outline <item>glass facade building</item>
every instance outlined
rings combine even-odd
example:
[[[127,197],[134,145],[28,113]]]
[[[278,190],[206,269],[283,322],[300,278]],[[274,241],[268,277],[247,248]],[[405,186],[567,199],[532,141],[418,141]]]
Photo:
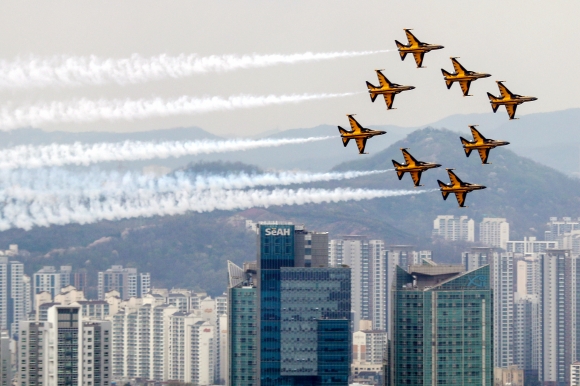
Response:
[[[351,273],[349,268],[328,268],[327,234],[307,232],[301,227],[290,224],[261,224],[257,226],[258,240],[258,258],[256,263],[245,263],[243,269],[229,262],[229,314],[230,326],[229,357],[230,371],[229,378],[231,386],[276,385],[348,385],[351,338]],[[318,243],[315,237],[325,241],[326,249],[320,248],[315,253],[308,251]]]
[[[470,385],[493,386],[493,303],[489,265],[462,274],[460,266],[410,266],[409,273],[397,266],[393,291],[393,309],[390,375],[393,385]]]

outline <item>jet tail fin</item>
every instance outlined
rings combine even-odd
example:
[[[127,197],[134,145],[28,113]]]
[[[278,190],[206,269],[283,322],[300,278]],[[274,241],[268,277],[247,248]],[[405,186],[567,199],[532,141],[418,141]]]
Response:
[[[378,88],[367,81],[366,83],[369,90],[371,101],[374,102],[378,95],[378,94],[379,93],[373,92]]]
[[[449,90],[453,84],[453,81],[449,80],[445,80],[446,85]],[[441,69],[443,76],[446,77],[451,76],[452,74],[448,72],[443,69]]]
[[[442,195],[444,200],[446,200],[449,194],[449,192],[447,191],[441,191]],[[448,185],[443,182],[439,180],[437,180],[438,183],[440,187],[445,187]]]
[[[493,102],[495,101],[499,99],[500,98],[495,97],[495,96],[488,92],[487,94],[490,101],[491,101],[491,105],[494,113],[496,112],[499,107],[499,104]]]
[[[339,126],[338,125],[338,129],[341,135],[347,134],[349,132],[343,128]],[[344,147],[346,147],[348,144],[350,140],[350,138],[347,138],[343,137],[340,139],[342,139]]]
[[[471,142],[462,137],[460,137],[461,143],[464,145],[470,144]],[[464,148],[467,157],[469,157],[470,156],[472,149]]]
[[[406,47],[407,46],[403,44],[396,40],[394,41],[399,49],[402,48]],[[403,60],[404,60],[407,54],[408,53],[399,51],[399,53],[402,61]]]
[[[403,178],[405,171],[401,171],[397,170],[397,175],[400,181]],[[394,160],[392,160],[393,164],[396,170],[397,169],[404,165],[402,165],[396,161]]]

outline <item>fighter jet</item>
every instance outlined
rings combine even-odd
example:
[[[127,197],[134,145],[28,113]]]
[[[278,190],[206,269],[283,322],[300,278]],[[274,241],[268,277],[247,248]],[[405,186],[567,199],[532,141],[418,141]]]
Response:
[[[412,90],[416,87],[412,86],[405,86],[390,82],[382,73],[381,70],[374,70],[376,71],[380,86],[376,87],[367,81],[366,83],[370,93],[371,101],[374,102],[378,95],[383,95],[388,109],[392,109],[392,106],[394,101],[395,95],[404,91]]]
[[[481,78],[486,78],[491,76],[490,74],[480,73],[475,72],[466,70],[456,59],[456,57],[450,57],[455,71],[454,73],[450,73],[441,68],[448,90],[450,89],[454,82],[459,82],[464,96],[472,96],[468,94],[471,82]]]
[[[367,128],[363,128],[352,116],[356,114],[350,114],[346,116],[348,116],[350,124],[352,131],[348,131],[339,126],[338,127],[345,148],[351,139],[354,139],[356,142],[359,150],[359,154],[369,154],[364,152],[365,148],[367,139],[377,135],[381,135],[386,134],[386,131],[371,130]]]
[[[498,146],[502,146],[509,145],[509,142],[490,139],[485,138],[475,127],[478,125],[470,125],[470,127],[474,140],[472,141],[467,140],[461,136],[460,138],[467,157],[469,157],[472,150],[478,150],[482,163],[483,164],[488,164],[487,160],[489,155],[490,150]]]
[[[445,201],[450,193],[454,193],[458,201],[459,207],[466,207],[464,205],[467,193],[468,193],[474,190],[479,190],[487,188],[481,185],[466,183],[461,180],[451,171],[455,169],[447,169],[451,184],[447,184],[439,180],[438,181],[442,195]]]
[[[495,96],[488,92],[487,94],[491,104],[494,114],[500,105],[504,105],[509,116],[510,120],[514,118],[517,106],[525,102],[534,101],[538,99],[536,97],[528,96],[522,96],[511,92],[501,83],[505,81],[495,81],[498,85],[501,94],[501,98]]]
[[[392,160],[394,166],[398,176],[399,180],[401,180],[406,172],[409,172],[413,180],[415,187],[421,186],[420,181],[422,172],[432,168],[437,168],[441,166],[440,164],[418,161],[407,151],[407,148],[401,148],[405,161],[405,164],[401,164],[394,160]]]
[[[412,53],[418,68],[422,68],[422,64],[424,56],[424,54],[432,50],[436,50],[444,48],[443,46],[424,43],[418,40],[410,31],[412,29],[404,29],[408,40],[408,45],[405,45],[396,40],[395,40],[401,59],[403,61],[408,53]]]

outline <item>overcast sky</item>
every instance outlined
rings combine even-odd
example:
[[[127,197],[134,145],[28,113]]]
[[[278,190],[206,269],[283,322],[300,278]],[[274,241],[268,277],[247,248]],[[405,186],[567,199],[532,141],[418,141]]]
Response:
[[[16,105],[79,98],[134,98],[194,96],[226,96],[244,93],[256,95],[301,93],[364,92],[350,97],[265,108],[139,120],[74,124],[48,124],[41,127],[47,130],[88,131],[136,131],[195,125],[218,135],[250,136],[264,131],[330,124],[348,125],[345,114],[354,113],[363,125],[391,124],[403,126],[415,126],[429,123],[450,115],[492,111],[485,92],[498,93],[494,80],[503,80],[514,93],[537,96],[539,100],[518,107],[518,115],[524,120],[526,114],[580,107],[578,66],[580,55],[578,48],[580,1],[430,1],[341,1],[337,0],[253,1],[16,1],[0,3],[0,59],[7,60],[30,55],[97,55],[102,57],[123,58],[135,53],[145,56],[168,54],[259,54],[374,50],[389,49],[394,51],[370,56],[194,76],[127,86],[111,85],[0,91],[0,105],[10,102]],[[384,74],[393,82],[417,86],[415,90],[396,96],[395,109],[387,112],[381,98],[372,104],[366,91],[365,80],[377,84],[374,68],[385,68]],[[425,69],[417,69],[411,56],[402,63],[396,51],[394,39],[406,42],[403,28],[413,28],[417,37],[426,42],[445,45],[445,49],[426,54]],[[463,98],[457,84],[447,91],[442,78],[440,68],[451,70],[450,56],[457,56],[468,70],[491,73],[492,77],[472,83],[471,97]],[[502,107],[498,113],[508,116]]]

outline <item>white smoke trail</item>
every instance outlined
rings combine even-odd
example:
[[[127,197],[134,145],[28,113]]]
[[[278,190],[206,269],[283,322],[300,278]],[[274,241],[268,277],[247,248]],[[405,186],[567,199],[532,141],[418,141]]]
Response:
[[[87,224],[105,220],[111,221],[132,218],[183,214],[187,212],[208,212],[216,210],[238,210],[256,207],[267,207],[281,205],[297,205],[339,202],[420,194],[437,190],[380,190],[339,188],[333,190],[315,189],[236,190],[194,191],[182,190],[162,194],[147,190],[142,190],[115,195],[104,196],[100,194],[71,194],[64,196],[42,192],[13,188],[3,192],[0,202],[0,230],[15,228],[31,229],[36,226],[65,225],[70,223]]]
[[[233,173],[226,175],[196,174],[180,171],[161,177],[156,177],[130,172],[123,173],[93,170],[87,172],[77,173],[61,169],[38,169],[34,170],[23,169],[15,171],[0,171],[0,197],[6,200],[15,197],[10,194],[14,189],[25,196],[29,194],[36,195],[40,192],[53,195],[86,194],[117,195],[140,190],[146,190],[161,193],[180,191],[227,190],[253,188],[261,186],[289,185],[349,179],[384,173],[395,169],[383,170],[317,173],[295,172],[263,173],[264,174]]]
[[[132,100],[128,99],[96,100],[81,99],[70,101],[55,101],[47,103],[40,103],[28,106],[14,108],[10,105],[0,106],[0,129],[7,130],[27,126],[36,126],[47,123],[68,122],[83,123],[101,120],[130,120],[188,114],[198,114],[216,111],[244,109],[303,102],[313,100],[350,96],[358,93],[324,93],[320,94],[301,94],[257,96],[247,95],[239,95],[223,98],[218,96],[197,98],[186,95],[176,99],[165,99],[161,98]]]
[[[211,72],[223,72],[241,69],[265,67],[281,64],[290,64],[369,55],[387,52],[390,50],[379,50],[377,51],[350,51],[319,53],[307,52],[287,55],[279,54],[262,55],[258,54],[246,55],[215,55],[204,57],[183,54],[176,56],[162,55],[146,58],[136,54],[123,59],[103,58],[95,56],[55,56],[47,58],[33,56],[23,59],[19,58],[12,61],[0,60],[0,88],[27,88],[32,87],[98,85],[113,83],[125,85],[169,78],[179,78]]]
[[[313,142],[336,138],[331,136],[321,137],[266,139],[253,140],[245,139],[219,141],[213,140],[148,142],[136,141],[128,141],[116,143],[105,143],[85,144],[81,143],[40,145],[41,146],[23,145],[5,149],[0,149],[0,169],[33,168],[70,165],[80,165],[85,166],[96,163],[112,161],[131,161],[185,156],[190,155],[208,154],[250,150],[255,149]]]

